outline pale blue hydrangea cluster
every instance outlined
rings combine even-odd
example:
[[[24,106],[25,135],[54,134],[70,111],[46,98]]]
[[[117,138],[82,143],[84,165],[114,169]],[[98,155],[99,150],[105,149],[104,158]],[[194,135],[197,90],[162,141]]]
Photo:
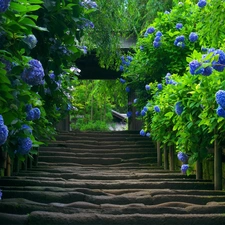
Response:
[[[122,84],[123,84],[127,81],[125,79],[121,78],[119,79]]]
[[[162,90],[163,88],[162,84],[161,83],[157,84],[157,86],[158,90]]]
[[[218,107],[216,111],[217,115],[221,117],[225,118],[225,92],[224,90],[221,90],[217,91],[215,95],[216,101],[218,105]]]
[[[155,112],[159,113],[160,111],[160,110],[159,106],[154,106],[154,108]]]
[[[189,168],[189,165],[187,164],[183,164],[181,167],[181,171],[183,174],[187,174],[186,173]]]
[[[142,136],[145,136],[146,134],[146,132],[142,129],[140,132],[141,137]]]
[[[126,68],[127,67],[131,65],[129,64],[133,61],[133,57],[131,56],[126,56],[128,57],[122,56],[121,55],[121,60],[122,64],[120,66],[120,71],[124,71]]]
[[[185,42],[185,38],[184,35],[179,35],[181,36],[178,36],[175,38],[174,45],[179,47],[183,47],[181,48],[185,47],[185,43],[183,42]]]
[[[30,126],[26,124],[24,124],[21,126],[21,130],[29,134],[30,136],[32,134],[32,130]]]
[[[41,113],[39,108],[35,107],[36,108],[31,108],[30,110],[26,110],[27,115],[26,120],[29,121],[33,121],[39,119],[40,119],[40,117]]]
[[[180,151],[181,152],[178,152],[177,156],[178,160],[179,160],[183,163],[187,163],[188,161],[188,155],[187,154]]]
[[[151,90],[150,89],[150,85],[146,84],[148,85],[145,85],[146,92],[147,91]]]
[[[177,115],[181,115],[183,111],[183,107],[181,102],[177,102],[175,105],[175,112]]]
[[[98,7],[96,2],[89,0],[85,0],[81,2],[80,1],[80,5],[86,8],[93,8],[93,9]]]
[[[177,85],[177,82],[172,79],[171,78],[171,74],[169,73],[167,73],[165,77],[166,83],[166,84]]]
[[[37,42],[38,42],[36,38],[33,34],[26,36],[23,40],[28,46],[30,49],[34,49],[32,48],[36,47]]]
[[[183,26],[183,24],[181,23],[177,23],[175,27],[177,30],[181,30]]]
[[[200,1],[196,4],[201,8],[202,8],[206,6],[207,2],[204,0],[198,0]]]
[[[29,67],[25,68],[21,76],[22,80],[28,84],[33,86],[43,84],[44,80],[43,79],[45,75],[44,72],[44,70],[42,66],[41,62],[35,59],[33,59],[29,61],[28,64]]]
[[[10,3],[11,0],[0,0],[0,13],[5,13],[3,12],[7,11],[8,7],[9,7]]]
[[[151,34],[155,32],[155,28],[154,27],[150,27],[146,29],[148,30],[145,31],[144,37],[146,37],[150,34]]]
[[[161,46],[161,41],[162,33],[159,31],[157,31],[157,32],[154,39],[153,44],[154,47],[157,48]]]
[[[134,104],[136,104],[138,100],[136,97],[133,101]]]
[[[32,147],[32,140],[28,137],[24,138],[18,138],[18,149],[14,152],[16,153],[20,153],[18,154],[24,155],[28,154],[30,150]]]
[[[93,22],[85,18],[81,18],[82,25],[80,27],[81,29],[86,28],[92,28],[93,29],[95,27]]]
[[[189,36],[189,38],[190,42],[194,42],[198,40],[198,36],[196,32],[191,32]]]
[[[127,113],[127,117],[130,118],[132,115],[132,111],[128,111]]]
[[[2,115],[0,115],[0,146],[2,145],[6,142],[8,135],[8,127],[4,124],[4,120]]]

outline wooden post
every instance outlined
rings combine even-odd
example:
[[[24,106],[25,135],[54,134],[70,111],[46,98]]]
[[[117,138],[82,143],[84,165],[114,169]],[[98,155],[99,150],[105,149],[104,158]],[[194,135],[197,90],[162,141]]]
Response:
[[[157,142],[157,164],[158,166],[162,166],[162,156],[160,146],[160,142]]]
[[[28,156],[26,155],[25,154],[25,159],[22,165],[22,169],[26,171],[27,169],[28,160]]]
[[[19,157],[15,156],[14,161],[14,171],[17,175],[19,173],[21,165],[21,163],[18,158]]]
[[[221,149],[218,145],[217,139],[215,139],[214,144],[214,190],[222,190],[222,153]]]
[[[9,156],[10,155],[7,155],[7,159],[6,172],[6,176],[11,176],[11,160]]]
[[[170,169],[169,167],[170,171],[174,171],[175,169],[175,163],[174,154],[174,150],[173,146],[169,146],[169,161]]]
[[[199,160],[197,160],[196,165],[196,178],[197,180],[201,180],[203,177],[203,171],[202,162]]]
[[[168,170],[169,168],[168,154],[168,150],[166,145],[164,145],[164,170]]]
[[[33,158],[32,157],[28,157],[27,167],[30,169],[32,169]]]

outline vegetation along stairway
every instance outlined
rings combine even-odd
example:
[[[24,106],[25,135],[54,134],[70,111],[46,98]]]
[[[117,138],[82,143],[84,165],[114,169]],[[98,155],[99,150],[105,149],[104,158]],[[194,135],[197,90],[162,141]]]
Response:
[[[0,188],[3,194],[0,204],[0,225],[126,225],[172,225],[176,224],[189,225],[210,225],[214,224],[225,225],[225,193],[221,191],[214,191],[212,181],[198,181],[193,176],[188,177],[178,172],[166,171],[157,166],[156,148],[149,138],[143,137],[135,132],[119,132],[99,133],[95,132],[77,133],[61,133],[56,140],[45,147],[41,147],[38,166],[27,171],[22,171],[10,177],[4,177],[0,179]]]

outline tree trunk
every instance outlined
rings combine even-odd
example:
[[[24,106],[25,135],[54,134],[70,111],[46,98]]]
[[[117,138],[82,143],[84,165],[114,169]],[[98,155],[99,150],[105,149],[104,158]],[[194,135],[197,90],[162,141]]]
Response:
[[[164,170],[168,170],[169,168],[168,154],[168,150],[166,145],[164,145]]]

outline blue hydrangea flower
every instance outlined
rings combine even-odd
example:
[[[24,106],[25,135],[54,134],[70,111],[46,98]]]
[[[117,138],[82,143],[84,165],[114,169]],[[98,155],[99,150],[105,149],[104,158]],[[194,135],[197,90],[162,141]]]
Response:
[[[181,103],[182,102],[177,102],[175,105],[175,111],[177,115],[181,115],[183,111],[183,107]]]
[[[158,89],[161,90],[163,89],[163,87],[161,83],[160,82],[157,86]]]
[[[146,115],[146,111],[145,110],[141,110],[141,116],[145,116]]]
[[[153,45],[156,49],[157,48],[161,46],[161,42],[159,42],[153,41]]]
[[[150,90],[150,85],[145,85],[145,88],[147,91]]]
[[[179,160],[184,163],[187,163],[188,159],[188,155],[187,154],[182,152],[178,152],[177,156],[178,160]]]
[[[177,23],[176,25],[176,29],[180,30],[181,28],[182,30],[183,24],[181,23]]]
[[[21,130],[24,131],[28,132],[30,135],[32,134],[32,130],[30,126],[26,124],[24,124],[21,126]]]
[[[81,2],[80,1],[80,5],[86,8],[93,8],[93,9],[98,7],[97,3],[90,0],[85,0]]]
[[[23,81],[30,85],[39,85],[43,83],[44,74],[44,70],[40,61],[36,60],[37,59],[33,59],[29,61],[29,67],[24,69],[23,73],[22,73],[21,77]]]
[[[19,138],[18,141],[18,148],[16,152],[20,154],[25,155],[29,153],[29,152],[32,147],[32,140],[28,137],[24,138]]]
[[[219,104],[224,110],[225,108],[225,91],[224,90],[220,90],[216,92],[216,96],[215,94],[217,104]]]
[[[132,115],[132,112],[130,111],[127,112],[127,116],[129,119]]]
[[[130,92],[130,87],[126,86],[128,87],[125,88],[126,92]]]
[[[207,67],[205,67],[203,73],[202,71],[202,75],[207,76],[211,75],[213,71],[213,68],[209,66]]]
[[[207,4],[205,0],[200,0],[197,5],[201,8],[205,7],[206,5]]]
[[[225,110],[219,105],[217,109],[216,110],[217,115],[221,117],[225,118]]]
[[[183,42],[179,42],[175,45],[178,47],[184,48],[185,47],[185,43]]]
[[[120,78],[120,81],[123,85],[126,81],[126,80],[122,78]]]
[[[27,113],[32,109],[32,105],[31,104],[27,104],[25,107],[25,110]]]
[[[208,48],[202,46],[201,49],[201,50],[203,53],[207,53],[208,49]]]
[[[1,125],[0,128],[0,145],[2,145],[6,142],[8,135],[8,127],[5,125]]]
[[[146,132],[142,129],[140,132],[141,137],[142,136],[145,136],[146,134]]]
[[[38,42],[36,38],[33,34],[27,36],[22,40],[30,47],[28,48],[33,49],[35,47],[36,47],[37,42]]]
[[[50,79],[54,81],[55,81],[55,75],[52,71],[49,75]]]
[[[161,111],[160,110],[159,106],[154,106],[155,113],[156,111],[157,113]]]
[[[144,49],[144,47],[142,46],[140,46],[140,50],[143,51]]]
[[[164,13],[165,14],[170,14],[170,12],[166,10]]]
[[[196,32],[191,32],[189,36],[189,40],[192,42],[194,42],[198,40],[198,36]]]
[[[2,115],[0,115],[0,126],[4,125],[4,120]]]
[[[0,201],[2,198],[2,190],[0,190]]]
[[[136,98],[132,101],[136,104],[137,103],[138,99]]]
[[[142,109],[146,112],[148,111],[148,107],[146,106]]]
[[[224,70],[225,66],[225,53],[221,50],[219,49],[214,51],[215,55],[219,55],[219,58],[217,62],[214,61],[212,64],[214,69],[220,72],[222,72]]]
[[[132,56],[127,56],[127,58],[130,62],[134,59],[133,58]]]
[[[151,135],[148,131],[146,134],[147,137],[150,137]]]
[[[40,109],[36,107],[37,108],[32,108],[28,113],[27,111],[27,115],[26,120],[31,121],[33,121],[39,119],[41,114]]]
[[[189,165],[187,164],[183,164],[181,167],[181,169],[182,173],[186,174],[187,170],[189,169]]]
[[[139,111],[136,111],[135,114],[137,117],[141,114],[140,113]]]
[[[181,36],[177,36],[174,42],[174,45],[178,46],[176,45],[180,42],[184,42],[185,40],[185,39],[184,35],[179,35]]]
[[[8,8],[10,4],[10,1],[12,0],[0,0],[0,13],[1,13],[5,12]]]
[[[154,38],[154,42],[160,42],[161,40],[161,36],[157,36]]]
[[[190,72],[192,75],[201,74],[203,73],[204,69],[205,68],[199,68],[203,65],[201,63],[196,60],[194,60],[189,63]]]
[[[122,73],[124,70],[124,68],[121,64],[119,69]]]
[[[162,32],[158,31],[157,32],[155,35],[157,37],[161,37],[162,36]]]
[[[151,34],[154,33],[155,29],[154,27],[151,27],[147,28],[146,32],[147,34]]]

